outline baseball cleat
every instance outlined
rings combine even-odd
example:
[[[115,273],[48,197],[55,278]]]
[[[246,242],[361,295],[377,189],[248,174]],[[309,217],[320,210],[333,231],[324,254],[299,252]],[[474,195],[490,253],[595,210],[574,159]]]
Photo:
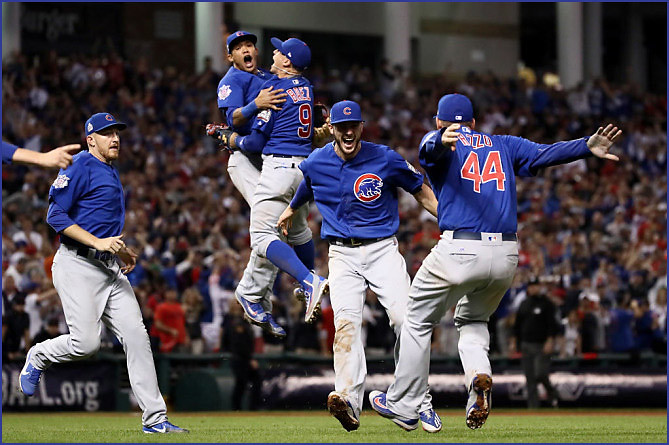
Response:
[[[250,323],[258,326],[273,335],[281,338],[286,337],[286,332],[274,319],[270,312],[267,313],[260,302],[252,302],[243,297],[242,297],[235,292],[235,296],[238,301],[244,310],[244,319]]]
[[[24,394],[31,397],[35,392],[40,381],[43,372],[30,363],[30,362],[34,348],[34,346],[29,349],[26,360],[19,377],[19,387]]]
[[[164,421],[150,427],[144,426],[142,431],[146,434],[156,434],[179,433],[189,433],[189,430],[174,425],[168,421]]]
[[[370,404],[375,411],[382,416],[391,419],[396,424],[407,431],[411,431],[416,429],[418,424],[418,419],[406,419],[401,417],[386,407],[386,393],[374,390],[370,392],[369,397]]]
[[[442,423],[440,418],[438,414],[431,408],[420,413],[420,419],[423,430],[430,433],[435,433],[439,432],[442,428]]]
[[[330,414],[336,418],[347,431],[353,431],[358,429],[360,424],[358,419],[350,403],[340,394],[334,391],[329,394],[327,401],[327,407]]]
[[[483,426],[487,419],[490,412],[491,404],[491,398],[492,378],[487,374],[476,374],[471,383],[469,394],[469,398],[466,411],[466,424],[471,429],[477,429]]]
[[[278,324],[270,313],[267,313],[267,323],[260,326],[265,330],[271,334],[277,337],[283,338],[287,335],[285,330]]]
[[[306,309],[304,321],[307,322],[312,322],[315,318],[315,310],[320,304],[321,299],[324,293],[329,293],[329,284],[327,279],[315,274],[315,272],[311,272],[309,276],[304,283],[303,290],[305,297]]]
[[[245,318],[252,323],[260,325],[266,323],[267,312],[265,311],[260,302],[252,302],[241,296],[235,291],[235,296],[237,300],[240,304],[244,310],[245,314]]]

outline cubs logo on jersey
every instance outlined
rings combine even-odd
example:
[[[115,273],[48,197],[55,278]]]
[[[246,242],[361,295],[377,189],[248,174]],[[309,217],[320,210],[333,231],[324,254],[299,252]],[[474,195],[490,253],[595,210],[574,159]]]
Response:
[[[231,93],[231,89],[230,85],[223,85],[219,88],[218,93],[218,99],[221,100],[225,100]]]
[[[357,178],[354,184],[354,193],[358,200],[365,203],[373,202],[381,196],[383,184],[382,178],[372,173],[365,173]]]

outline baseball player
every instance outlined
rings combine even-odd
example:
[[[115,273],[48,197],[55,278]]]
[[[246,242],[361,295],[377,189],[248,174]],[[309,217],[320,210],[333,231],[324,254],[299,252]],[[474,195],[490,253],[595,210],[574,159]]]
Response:
[[[593,155],[604,159],[619,160],[608,151],[623,132],[610,124],[589,137],[543,145],[515,136],[489,135],[475,131],[475,122],[471,101],[461,94],[449,94],[440,98],[436,120],[437,130],[428,133],[421,141],[419,159],[428,176],[439,203],[438,214],[439,226],[443,233],[440,240],[423,262],[412,283],[406,317],[402,330],[399,357],[394,380],[386,393],[372,391],[369,397],[372,406],[379,414],[401,422],[415,422],[428,379],[430,355],[430,341],[433,328],[449,309],[455,306],[455,323],[459,333],[458,347],[469,397],[466,407],[466,425],[472,429],[481,428],[489,415],[491,404],[492,372],[488,356],[489,344],[488,320],[512,282],[518,263],[517,221],[515,176],[533,176],[542,168],[566,163]]]
[[[258,51],[256,47],[257,37],[245,31],[237,31],[227,38],[228,61],[233,64],[218,84],[217,97],[218,106],[225,120],[236,133],[247,136],[251,131],[251,127],[258,112],[267,109],[278,111],[286,96],[282,89],[276,89],[272,86],[263,89],[264,82],[271,77],[270,73],[258,67]],[[265,258],[261,257],[253,249],[246,268],[235,292],[236,298],[242,303],[246,320],[261,327],[277,337],[286,337],[286,331],[276,323],[271,313],[271,299],[272,288],[277,272],[277,267]],[[227,170],[233,183],[251,208],[254,191],[259,181],[262,164],[261,154],[236,150],[230,153]]]
[[[359,105],[352,101],[341,101],[332,106],[330,118],[331,128],[335,141],[316,150],[298,166],[305,176],[294,198],[279,218],[278,225],[287,234],[293,217],[312,196],[323,217],[321,237],[329,241],[329,268],[330,300],[334,312],[335,332],[334,347],[335,390],[329,394],[327,404],[329,410],[348,432],[359,428],[359,416],[363,405],[366,364],[361,329],[363,308],[368,287],[377,294],[379,301],[384,307],[397,337],[395,351],[397,355],[400,331],[407,305],[410,279],[403,256],[399,253],[396,235],[399,225],[397,187],[402,188],[413,195],[420,204],[436,216],[437,202],[432,190],[423,181],[423,177],[400,155],[388,147],[362,141],[363,122]],[[441,421],[432,408],[431,398],[424,387],[420,410],[423,429],[435,433],[441,429]],[[405,428],[415,430],[417,422]]]
[[[311,84],[302,74],[311,61],[311,52],[306,43],[294,37],[284,41],[272,37],[271,42],[275,48],[271,72],[275,75],[264,84],[264,88],[283,89],[288,96],[280,111],[268,109],[258,113],[249,135],[241,136],[229,129],[223,130],[219,136],[221,142],[230,149],[256,153],[262,153],[263,163],[261,174],[255,191],[251,213],[251,244],[257,254],[268,259],[282,270],[294,277],[303,288],[306,305],[305,321],[311,320],[323,294],[327,289],[327,280],[313,272],[315,251],[311,231],[307,223],[308,207],[304,206],[298,211],[293,224],[285,238],[288,243],[284,242],[275,226],[280,215],[293,196],[303,176],[298,166],[311,152],[313,132],[313,92]],[[257,306],[251,308],[247,299],[238,298],[247,313],[255,313],[263,309]]]
[[[43,372],[53,363],[64,363],[89,357],[99,349],[102,323],[106,325],[122,343],[127,357],[127,367],[132,390],[143,412],[142,420],[144,433],[183,433],[188,431],[172,424],[167,420],[166,406],[159,389],[149,340],[136,297],[125,274],[134,269],[137,254],[124,245],[122,232],[125,216],[124,196],[118,172],[110,163],[119,157],[120,145],[119,131],[127,126],[107,113],[97,113],[89,118],[84,126],[88,150],[74,156],[71,166],[60,171],[50,189],[47,222],[60,234],[61,244],[54,258],[52,269],[54,285],[59,294],[69,330],[68,334],[34,345],[29,351],[19,379],[19,385],[23,393],[29,396],[34,394]],[[117,256],[125,264],[122,268],[116,261]]]
[[[14,163],[18,164],[33,165],[48,168],[65,168],[72,163],[72,153],[81,149],[81,144],[70,144],[56,148],[46,153],[37,152],[16,146],[12,144],[2,141],[2,164],[10,164]]]

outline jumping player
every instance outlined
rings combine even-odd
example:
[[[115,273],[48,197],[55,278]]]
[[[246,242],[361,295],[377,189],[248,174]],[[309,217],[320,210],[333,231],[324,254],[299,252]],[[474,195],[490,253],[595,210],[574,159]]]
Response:
[[[365,379],[367,371],[361,331],[363,309],[367,288],[375,292],[386,311],[397,337],[395,351],[397,357],[401,328],[407,305],[410,280],[404,258],[400,253],[395,235],[399,226],[397,187],[402,188],[413,195],[422,206],[436,216],[437,202],[433,192],[423,181],[423,177],[401,155],[385,146],[362,141],[363,122],[359,105],[352,101],[341,101],[332,106],[330,118],[331,128],[335,141],[315,151],[298,166],[305,176],[294,198],[279,219],[278,225],[286,234],[294,213],[313,197],[323,217],[321,237],[329,241],[329,269],[330,299],[334,312],[335,332],[334,347],[335,390],[329,394],[327,404],[330,412],[348,432],[359,428],[359,417],[363,404]],[[432,408],[430,395],[424,390],[420,410],[420,418],[425,431],[436,432],[441,429],[441,421]],[[400,425],[409,430],[416,429],[415,422]]]
[[[86,358],[96,353],[100,346],[100,333],[103,322],[123,345],[127,358],[127,366],[131,387],[143,413],[142,420],[144,433],[184,433],[189,431],[171,424],[167,419],[165,402],[159,390],[150,343],[135,294],[125,274],[134,269],[137,255],[122,241],[125,216],[124,195],[118,172],[111,164],[118,158],[120,150],[119,131],[127,126],[107,113],[97,113],[89,118],[84,126],[88,150],[75,155],[71,166],[60,171],[50,190],[47,221],[61,237],[61,244],[54,258],[52,268],[54,285],[62,302],[69,333],[34,345],[28,352],[19,380],[19,385],[23,393],[31,397],[35,392],[43,372],[53,363],[65,363]],[[121,268],[116,260],[117,256],[125,265]]]
[[[466,407],[466,425],[472,429],[481,428],[489,415],[491,404],[492,372],[488,354],[490,340],[487,325],[489,318],[510,286],[518,264],[517,220],[515,176],[534,176],[542,168],[566,163],[593,155],[604,159],[619,160],[608,151],[623,132],[612,125],[601,127],[590,137],[544,145],[514,136],[484,134],[476,131],[472,105],[468,98],[459,94],[448,94],[439,99],[436,130],[429,133],[421,141],[419,159],[428,176],[439,202],[438,217],[442,237],[424,261],[412,283],[406,317],[402,330],[399,357],[394,380],[386,393],[372,391],[368,397],[372,406],[380,415],[396,420],[411,421],[416,419],[428,379],[430,356],[430,341],[433,329],[446,312],[455,306],[455,321],[459,334],[458,347],[469,397]]]
[[[311,52],[306,43],[294,37],[284,41],[272,37],[271,41],[275,48],[271,71],[275,75],[264,84],[264,88],[283,89],[287,95],[287,99],[280,111],[264,110],[257,115],[250,134],[245,137],[226,129],[219,139],[230,149],[262,154],[263,162],[262,171],[255,191],[251,213],[251,245],[258,255],[267,258],[274,264],[297,280],[303,288],[307,307],[304,321],[310,321],[323,293],[327,291],[327,280],[313,272],[315,252],[311,231],[307,223],[308,208],[305,206],[297,211],[294,223],[283,241],[275,225],[281,213],[290,202],[303,176],[298,166],[312,151],[313,123],[313,91],[310,83],[302,74],[311,61]],[[247,313],[263,310],[260,306],[250,307],[249,300],[237,297]]]
[[[217,102],[224,119],[233,130],[241,135],[248,135],[258,112],[267,109],[278,111],[285,100],[286,95],[282,89],[276,89],[272,86],[263,89],[263,84],[271,77],[270,73],[258,67],[258,51],[256,47],[257,37],[253,34],[241,30],[231,34],[227,39],[228,61],[233,64],[219,83],[217,91]],[[270,261],[257,255],[256,251],[252,250],[246,269],[235,291],[236,298],[242,303],[247,321],[260,326],[275,336],[286,337],[286,331],[277,324],[271,313],[271,299],[272,288],[278,269]],[[236,150],[231,153],[228,161],[227,170],[232,182],[251,208],[256,186],[259,182],[262,160],[260,154]]]

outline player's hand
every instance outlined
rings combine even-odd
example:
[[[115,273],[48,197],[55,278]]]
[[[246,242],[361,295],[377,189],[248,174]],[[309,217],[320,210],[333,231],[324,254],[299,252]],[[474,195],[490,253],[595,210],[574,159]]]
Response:
[[[117,236],[99,239],[97,241],[93,247],[99,251],[105,251],[117,254],[121,249],[125,247],[125,242],[121,239],[125,234],[120,234],[122,235]]]
[[[138,255],[134,250],[126,246],[118,251],[118,255],[121,260],[124,264],[121,270],[123,274],[127,274],[131,272],[135,268]]]
[[[282,108],[278,106],[286,101],[285,97],[287,96],[283,89],[278,89],[274,90],[272,85],[269,87],[261,90],[258,95],[255,99],[255,103],[258,109],[270,109],[278,111]]]
[[[70,144],[64,146],[58,147],[48,152],[43,154],[42,165],[49,168],[61,168],[63,169],[69,166],[72,162],[72,153],[81,149],[81,144]]]
[[[451,151],[455,151],[456,147],[456,143],[458,139],[458,133],[455,131],[460,128],[460,124],[454,123],[449,125],[443,133],[441,139],[442,145],[445,147],[450,147]]]
[[[596,157],[617,161],[619,160],[618,156],[609,153],[609,150],[612,146],[622,134],[622,130],[619,129],[611,124],[607,124],[606,128],[599,127],[596,133],[591,136],[587,141],[587,145],[590,150]]]
[[[286,208],[280,216],[278,221],[277,226],[282,232],[284,236],[288,236],[288,231],[292,225],[292,218],[294,215],[295,211],[292,207],[288,206]]]

